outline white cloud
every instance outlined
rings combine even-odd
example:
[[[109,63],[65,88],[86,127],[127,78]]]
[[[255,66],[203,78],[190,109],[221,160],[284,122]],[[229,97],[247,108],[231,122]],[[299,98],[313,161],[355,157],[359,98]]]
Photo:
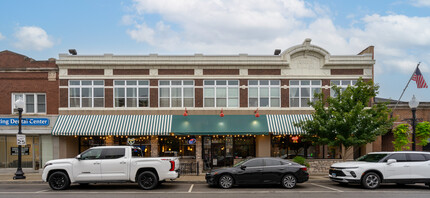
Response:
[[[6,39],[5,38],[4,34],[3,36],[1,32],[0,34],[0,40]]]
[[[14,46],[20,49],[31,50],[35,50],[40,51],[49,48],[51,48],[54,44],[51,37],[47,34],[45,30],[39,27],[35,26],[26,26],[22,27],[19,27],[16,33],[15,32],[15,36],[17,40],[14,44]]]
[[[412,0],[411,2],[413,3],[411,4],[417,7],[421,7],[423,6],[425,7],[430,6],[430,1],[428,0]]]
[[[142,43],[148,44],[155,50],[177,53],[202,53],[229,54],[233,53],[270,54],[277,48],[283,49],[302,43],[305,38],[312,38],[312,43],[326,49],[332,54],[356,54],[370,45],[375,45],[375,57],[377,61],[375,68],[375,73],[388,72],[399,72],[408,73],[412,71],[418,61],[430,61],[430,31],[430,17],[413,17],[391,13],[384,15],[375,14],[362,17],[354,16],[351,20],[350,26],[342,27],[336,25],[331,17],[329,8],[316,4],[310,4],[303,0],[251,0],[247,1],[209,0],[204,1],[194,0],[134,0],[134,15],[125,15],[122,20],[131,26],[127,32],[132,39]],[[423,72],[430,71],[424,63],[421,68]],[[146,16],[154,16],[158,21],[147,20]]]

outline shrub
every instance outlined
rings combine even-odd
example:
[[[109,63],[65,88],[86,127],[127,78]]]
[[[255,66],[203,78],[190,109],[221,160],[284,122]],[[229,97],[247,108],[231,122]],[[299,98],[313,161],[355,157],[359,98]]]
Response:
[[[308,167],[310,166],[308,162],[307,163],[305,158],[300,156],[297,156],[293,158],[293,162],[296,162],[297,163],[305,166]]]

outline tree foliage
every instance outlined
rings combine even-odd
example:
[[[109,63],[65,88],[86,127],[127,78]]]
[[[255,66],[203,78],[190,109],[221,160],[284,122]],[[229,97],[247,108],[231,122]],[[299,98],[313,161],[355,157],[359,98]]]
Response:
[[[379,86],[375,85],[370,81],[365,83],[360,77],[355,86],[349,86],[344,90],[334,85],[332,89],[335,93],[336,97],[325,96],[324,93],[315,93],[316,99],[309,103],[315,110],[313,114],[313,119],[297,123],[297,125],[307,132],[304,139],[312,141],[314,144],[334,146],[339,146],[343,145],[345,149],[342,152],[353,146],[360,146],[375,141],[378,136],[385,134],[392,125],[394,119],[389,118],[390,111],[385,104],[375,104],[369,108],[371,98],[375,97],[378,92]],[[345,159],[344,152],[341,156]]]
[[[399,124],[393,131],[394,139],[393,143],[395,152],[396,151],[401,151],[405,149],[408,150],[411,148],[407,145],[413,142],[411,141],[410,141],[409,137],[410,131],[409,133],[410,125],[408,124]]]
[[[416,144],[421,146],[425,146],[429,143],[430,133],[430,123],[428,122],[421,122],[416,125],[416,139],[418,143]]]

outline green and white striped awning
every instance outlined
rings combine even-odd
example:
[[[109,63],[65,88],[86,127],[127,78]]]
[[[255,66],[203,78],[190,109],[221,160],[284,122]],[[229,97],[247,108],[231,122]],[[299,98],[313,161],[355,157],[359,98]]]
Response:
[[[291,114],[289,115],[266,115],[267,119],[269,132],[273,133],[275,135],[298,135],[306,133],[299,127],[297,127],[293,124],[301,121],[306,120],[312,119],[312,115],[308,114]]]
[[[168,135],[171,131],[172,119],[172,115],[60,115],[57,120],[54,126],[51,135],[60,135],[65,136],[69,135],[88,136],[123,135],[131,136],[152,135]]]

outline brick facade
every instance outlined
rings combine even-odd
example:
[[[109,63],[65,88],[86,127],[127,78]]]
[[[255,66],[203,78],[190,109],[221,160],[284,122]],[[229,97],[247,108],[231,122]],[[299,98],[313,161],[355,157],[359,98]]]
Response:
[[[203,69],[203,75],[239,75],[239,69]]]
[[[363,75],[363,69],[331,69],[330,72],[331,70],[331,75]]]
[[[248,69],[248,75],[281,75],[281,70],[279,69]]]
[[[149,69],[113,69],[113,75],[149,75]]]
[[[194,75],[194,69],[158,69],[158,75]]]
[[[58,94],[59,90],[58,70],[55,64],[55,60],[54,59],[47,61],[36,61],[23,55],[8,51],[2,51],[0,54],[0,100],[0,114],[12,114],[12,93],[46,93],[46,114],[58,114],[59,100]],[[55,77],[53,80],[49,80],[48,76],[50,72],[55,73]]]
[[[104,75],[104,69],[68,69],[68,75]]]

